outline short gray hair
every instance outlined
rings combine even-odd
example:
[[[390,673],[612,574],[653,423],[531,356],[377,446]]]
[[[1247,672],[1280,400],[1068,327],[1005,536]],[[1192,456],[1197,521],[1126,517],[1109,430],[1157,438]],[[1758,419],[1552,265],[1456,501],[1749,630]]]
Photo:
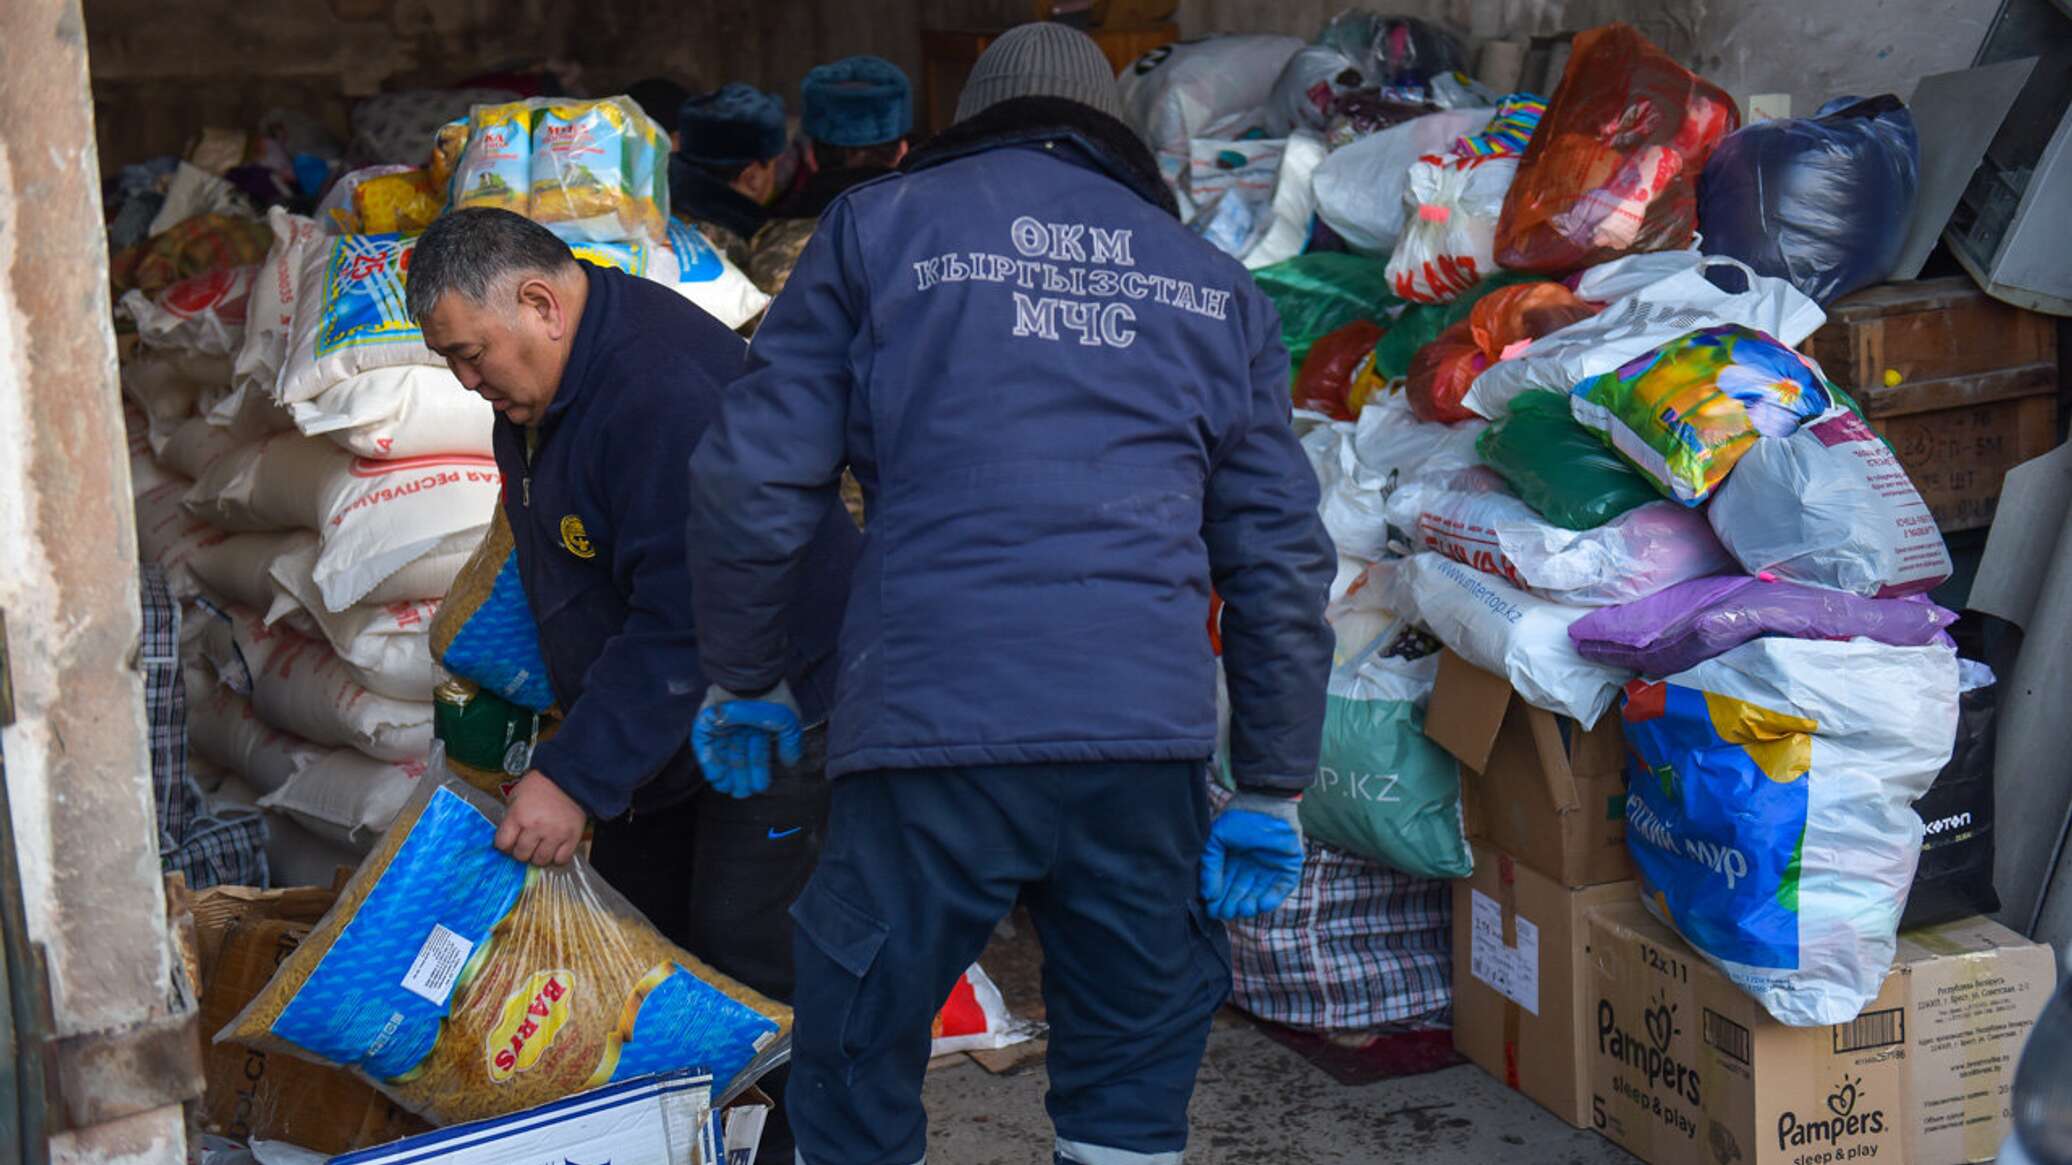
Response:
[[[515,274],[556,275],[577,261],[567,244],[547,229],[520,215],[506,210],[480,207],[455,210],[440,217],[421,235],[410,258],[406,287],[406,307],[414,319],[422,320],[447,293],[456,293],[476,304],[482,303],[497,284]]]

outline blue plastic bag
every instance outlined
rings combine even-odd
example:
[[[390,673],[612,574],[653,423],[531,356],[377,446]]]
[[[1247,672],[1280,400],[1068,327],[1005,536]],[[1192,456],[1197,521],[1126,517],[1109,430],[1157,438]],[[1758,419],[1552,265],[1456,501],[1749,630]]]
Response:
[[[1703,252],[1738,259],[1762,274],[1784,278],[1821,305],[1889,276],[1904,244],[1918,186],[1919,144],[1912,115],[1895,96],[1838,98],[1821,107],[1814,119],[1776,119],[1747,126],[1721,140],[1704,167],[1699,186],[1698,213]]]

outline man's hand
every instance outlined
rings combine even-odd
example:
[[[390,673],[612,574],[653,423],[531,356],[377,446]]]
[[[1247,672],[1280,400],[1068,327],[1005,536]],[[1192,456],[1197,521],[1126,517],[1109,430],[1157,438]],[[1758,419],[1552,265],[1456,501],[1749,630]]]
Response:
[[[797,765],[803,757],[803,730],[787,683],[782,685],[760,698],[745,699],[714,685],[708,693],[692,732],[693,749],[705,778],[717,791],[738,799],[750,797],[769,788],[772,745],[786,765]]]
[[[1298,798],[1239,792],[1212,823],[1201,863],[1201,891],[1211,917],[1224,920],[1254,917],[1277,909],[1298,886],[1304,859],[1303,839],[1297,815]]]
[[[502,825],[496,834],[495,845],[500,850],[521,861],[540,866],[564,866],[572,859],[588,820],[584,808],[566,795],[546,774],[536,769],[527,772],[511,791]]]

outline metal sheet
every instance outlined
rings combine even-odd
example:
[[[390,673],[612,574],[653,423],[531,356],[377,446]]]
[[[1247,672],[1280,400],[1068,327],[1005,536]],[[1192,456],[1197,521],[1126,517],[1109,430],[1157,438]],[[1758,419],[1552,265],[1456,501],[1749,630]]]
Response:
[[[1921,151],[1920,183],[1906,244],[1891,277],[1895,281],[1916,279],[1985,152],[2037,63],[2035,57],[1924,77],[1917,86],[1910,105],[1919,136]]]

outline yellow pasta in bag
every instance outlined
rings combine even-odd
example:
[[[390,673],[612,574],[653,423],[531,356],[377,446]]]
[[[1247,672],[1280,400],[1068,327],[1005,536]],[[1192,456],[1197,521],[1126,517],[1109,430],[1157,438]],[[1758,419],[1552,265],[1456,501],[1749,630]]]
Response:
[[[718,972],[667,941],[580,859],[565,869],[532,868],[495,850],[493,842],[504,809],[495,799],[451,777],[426,779],[324,919],[249,1006],[215,1038],[350,1067],[402,1106],[440,1125],[508,1114],[613,1082],[680,1068],[707,1069],[721,1085],[721,1101],[744,1089],[788,1052],[792,1012]]]

